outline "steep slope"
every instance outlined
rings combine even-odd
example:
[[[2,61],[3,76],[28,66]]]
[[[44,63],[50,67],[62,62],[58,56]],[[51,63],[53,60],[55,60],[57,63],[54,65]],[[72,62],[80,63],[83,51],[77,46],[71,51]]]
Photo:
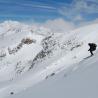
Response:
[[[97,44],[98,44],[98,38],[97,40],[98,35],[97,30],[98,32],[97,27],[98,29],[98,24],[93,24],[95,25],[91,25],[81,28],[78,29],[70,32],[70,33],[65,35],[63,34],[55,34],[48,37],[48,38],[46,37],[43,42],[43,45],[45,45],[43,50],[38,54],[36,58],[35,58],[31,67],[35,65],[36,68],[33,68],[36,73],[37,70],[41,70],[42,66],[44,68],[46,68],[51,65],[51,66],[60,64],[58,63],[59,61],[61,65],[61,62],[65,64],[65,63],[72,64],[80,61],[84,58],[90,55],[88,51],[87,53],[89,46],[88,48],[88,44],[89,42],[93,42]],[[49,55],[46,54],[49,53]],[[52,62],[53,64],[53,65],[51,64]],[[91,29],[88,29],[89,28]],[[73,62],[70,62],[71,61]],[[41,63],[38,63],[39,62]]]
[[[1,50],[2,48],[1,55],[1,59],[0,64],[1,68],[0,72],[4,74],[1,75],[2,78],[3,76],[5,77],[0,80],[5,82],[7,84],[2,87],[1,86],[0,95],[3,97],[10,96],[10,94],[18,93],[34,85],[43,80],[45,80],[54,75],[64,70],[66,71],[66,75],[69,71],[75,70],[80,66],[84,65],[86,66],[91,64],[91,62],[93,63],[97,61],[97,54],[89,60],[85,61],[84,58],[90,55],[88,51],[87,53],[88,48],[89,48],[87,44],[90,42],[96,42],[94,43],[98,44],[98,33],[97,27],[98,29],[98,24],[91,24],[93,25],[86,26],[70,32],[67,34],[52,33],[48,31],[46,32],[47,34],[45,35],[45,32],[41,34],[38,29],[38,33],[31,33],[33,32],[28,33],[21,37],[21,39],[18,39],[18,42],[14,43],[15,45],[7,43],[8,47],[2,45]],[[3,41],[4,40],[1,40],[3,44],[6,41],[7,42],[7,40]],[[21,72],[22,73],[22,72],[26,74],[20,75]],[[13,51],[11,55],[9,51]],[[10,79],[12,81],[5,81]],[[17,78],[13,78],[16,77],[18,75],[19,74],[19,75]],[[35,40],[37,41],[35,44]],[[14,69],[17,68],[17,70]],[[43,30],[44,32],[44,27]],[[29,42],[28,40],[29,37]],[[7,71],[6,73],[4,72]],[[18,74],[17,73],[18,72],[19,72]]]
[[[89,59],[91,60],[85,61],[85,62],[80,64],[78,70],[75,70],[75,72],[67,73],[66,75],[66,70],[65,70],[62,72],[54,76],[47,79],[48,80],[43,81],[40,83],[31,87],[27,90],[24,90],[23,92],[9,96],[8,98],[29,98],[27,97],[32,98],[66,98],[64,97],[69,98],[97,98],[98,96],[98,77],[97,79],[98,75],[98,61],[94,62],[96,63],[92,63],[93,61],[93,59]],[[88,63],[88,65],[84,64],[87,63]],[[98,59],[98,56],[96,56],[97,57]]]

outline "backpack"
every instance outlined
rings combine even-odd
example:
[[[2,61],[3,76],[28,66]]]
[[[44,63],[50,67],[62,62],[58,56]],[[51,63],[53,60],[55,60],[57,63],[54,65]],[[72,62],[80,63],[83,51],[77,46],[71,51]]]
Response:
[[[89,43],[90,49],[92,50],[96,50],[97,45],[94,43]]]

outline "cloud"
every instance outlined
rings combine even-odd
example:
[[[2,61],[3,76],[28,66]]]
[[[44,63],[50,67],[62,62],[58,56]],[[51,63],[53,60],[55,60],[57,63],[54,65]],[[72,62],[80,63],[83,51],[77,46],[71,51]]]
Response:
[[[86,26],[92,24],[96,24],[97,23],[98,25],[98,18],[94,20],[90,21],[84,21],[80,22],[77,26],[74,22],[67,21],[61,18],[57,18],[59,19],[49,20],[47,21],[43,24],[39,24],[42,26],[48,28],[52,31],[58,33],[65,33],[69,31],[73,30],[80,27]]]
[[[94,13],[98,13],[98,2],[97,1],[89,0],[78,0],[80,1],[74,0],[73,4],[76,10],[80,12],[91,13],[91,14]]]
[[[86,22],[88,21],[84,21],[82,22],[78,25],[79,27],[88,25],[93,24],[98,24],[98,17],[97,19],[90,21]]]
[[[81,15],[77,15],[73,18],[73,22],[76,22],[81,23],[79,22],[84,21],[83,17]]]
[[[22,6],[31,7],[35,8],[33,7],[37,8],[41,8],[45,9],[56,10],[56,8],[52,6],[45,5],[43,4],[44,5],[39,4],[41,5],[35,4],[21,4],[23,5]]]
[[[84,14],[85,15],[93,14],[97,13],[98,15],[98,1],[96,0],[74,0],[72,3],[66,6],[64,6],[59,9],[59,13],[65,16],[66,16],[66,18],[74,22],[78,21],[82,21],[85,20]]]
[[[50,20],[46,21],[43,25],[43,26],[48,28],[52,30],[54,32],[64,32],[69,31],[75,28],[75,27],[74,23],[67,21],[63,20],[65,19],[59,18],[58,19]]]

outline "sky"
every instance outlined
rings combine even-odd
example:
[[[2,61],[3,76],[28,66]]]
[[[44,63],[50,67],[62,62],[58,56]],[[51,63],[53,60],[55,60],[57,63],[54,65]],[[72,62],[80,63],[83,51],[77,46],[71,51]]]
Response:
[[[62,19],[66,21],[68,21],[78,24],[78,23],[87,21],[87,22],[96,20],[98,17],[98,0],[0,0],[0,21],[9,20],[14,20],[31,22],[35,21],[33,22],[44,22],[48,20],[49,22],[49,20]]]

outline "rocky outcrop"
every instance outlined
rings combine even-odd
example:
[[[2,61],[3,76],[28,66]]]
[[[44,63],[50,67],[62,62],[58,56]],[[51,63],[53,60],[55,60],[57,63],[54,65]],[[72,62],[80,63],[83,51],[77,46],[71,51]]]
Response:
[[[14,54],[20,50],[24,44],[30,45],[28,44],[36,43],[36,40],[34,40],[30,38],[23,38],[19,44],[14,48],[12,50],[9,46],[8,49],[8,53],[11,54],[9,55]]]

